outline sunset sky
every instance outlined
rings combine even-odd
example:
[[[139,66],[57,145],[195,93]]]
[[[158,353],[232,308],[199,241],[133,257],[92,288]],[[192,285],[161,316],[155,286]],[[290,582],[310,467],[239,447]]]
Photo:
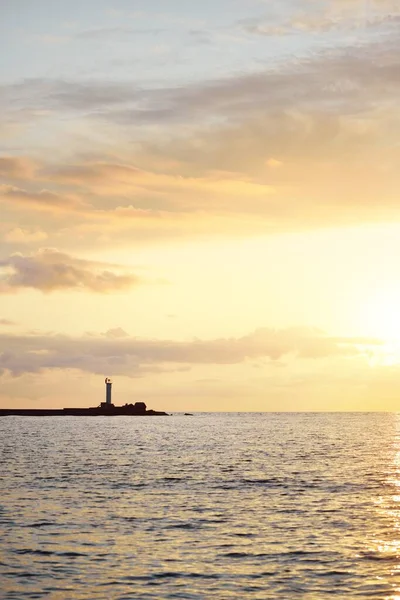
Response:
[[[150,408],[173,411],[400,410],[400,0],[79,0],[0,0],[1,61],[0,68],[0,406],[30,408],[97,405],[104,397],[104,376],[114,378],[114,403],[145,401]]]

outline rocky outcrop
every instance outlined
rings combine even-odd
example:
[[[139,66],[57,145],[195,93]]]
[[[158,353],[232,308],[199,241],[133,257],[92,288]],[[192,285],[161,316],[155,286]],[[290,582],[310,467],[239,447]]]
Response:
[[[142,402],[138,402],[134,404],[126,404],[123,406],[115,406],[112,404],[102,403],[99,407],[81,408],[47,409],[0,409],[0,416],[9,416],[13,415],[30,416],[120,416],[168,416],[166,412],[151,410],[147,410],[146,404]]]

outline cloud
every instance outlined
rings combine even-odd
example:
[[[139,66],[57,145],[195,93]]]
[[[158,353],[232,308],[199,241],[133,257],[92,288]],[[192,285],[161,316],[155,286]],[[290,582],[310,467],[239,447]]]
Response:
[[[112,339],[117,339],[129,337],[129,334],[121,328],[119,327],[117,328],[110,329],[104,334],[106,338]]]
[[[265,184],[237,179],[232,175],[222,174],[199,177],[187,177],[179,175],[147,171],[125,164],[99,162],[77,165],[61,166],[48,171],[49,177],[59,183],[71,183],[102,196],[129,195],[141,206],[135,206],[136,210],[146,212],[163,211],[184,212],[209,208],[213,206],[215,210],[224,206],[226,211],[233,206],[236,198],[245,198],[249,204],[253,200],[258,204],[260,200],[274,193],[273,187]],[[116,212],[121,211],[130,207],[114,207]]]
[[[73,111],[97,110],[101,108],[119,105],[134,101],[140,101],[144,93],[134,84],[127,82],[86,81],[79,82],[71,80],[39,78],[30,78],[19,82],[0,85],[0,89],[2,98],[1,105],[8,114],[23,110],[34,115],[47,116],[49,110],[66,109]],[[13,107],[10,111],[9,102],[13,103]]]
[[[389,36],[385,42],[320,52],[307,59],[290,61],[251,73],[223,78],[216,81],[207,81],[178,88],[165,88],[157,91],[143,90],[140,94],[140,103],[110,107],[105,111],[98,111],[97,116],[124,126],[157,123],[160,127],[180,123],[192,124],[194,119],[209,123],[218,116],[228,122],[241,118],[291,109],[301,110],[326,111],[330,114],[341,114],[343,110],[354,110],[358,113],[373,106],[377,100],[396,100],[399,85],[397,55],[400,47],[396,37]]]
[[[53,246],[74,238],[79,245],[95,246],[106,239],[109,244],[131,243],[145,238],[202,235],[245,235],[377,221],[389,221],[400,219],[396,190],[400,184],[398,165],[400,158],[398,109],[400,36],[388,35],[338,50],[326,49],[308,57],[260,67],[257,72],[231,75],[219,79],[153,89],[125,81],[72,81],[33,79],[2,87],[5,94],[4,112],[12,105],[27,111],[44,111],[43,128],[52,127],[59,114],[78,116],[85,135],[82,147],[63,129],[59,151],[36,166],[35,179],[22,185],[1,185],[0,189],[8,229],[30,232],[45,229]],[[24,171],[10,156],[3,168],[15,175]],[[24,216],[28,208],[35,221],[34,225]],[[108,134],[103,146],[97,142]]]
[[[36,289],[45,293],[61,290],[72,290],[89,291],[101,293],[125,290],[139,283],[140,279],[133,274],[116,272],[112,265],[105,264],[79,259],[52,249],[44,249],[30,255],[14,254],[0,261],[0,293],[13,293],[26,288]]]
[[[117,40],[118,42],[125,41],[130,41],[138,36],[156,36],[166,31],[164,28],[142,28],[126,27],[119,26],[121,27],[91,29],[85,30],[75,34],[74,39],[79,40],[87,40],[98,41],[102,43],[106,42],[110,40],[113,41]]]
[[[277,159],[273,158],[270,158],[266,160],[266,164],[269,168],[274,169],[281,168],[279,167],[283,166],[283,162]]]
[[[31,178],[33,175],[35,170],[35,166],[34,162],[26,158],[20,157],[2,156],[4,157],[0,157],[0,177],[7,179],[24,179]]]
[[[400,6],[397,0],[330,0],[323,2],[313,2],[311,7],[308,0],[299,0],[283,11],[277,11],[275,7],[269,5],[264,15],[260,17],[245,19],[238,23],[239,27],[247,33],[264,36],[277,36],[299,34],[325,34],[331,32],[353,32],[357,30],[362,34],[368,30],[375,29],[382,32],[386,32],[388,27],[395,24],[398,19]]]
[[[79,185],[101,187],[108,182],[113,182],[108,186],[111,187],[117,182],[130,184],[132,188],[135,183],[140,181],[146,173],[131,165],[106,162],[89,162],[78,164],[66,165],[58,167],[45,171],[45,175],[54,180]]]
[[[38,230],[27,230],[20,228],[14,228],[6,233],[4,239],[7,242],[11,243],[28,244],[33,242],[37,242],[44,241],[48,236],[44,231]]]
[[[67,211],[78,207],[81,203],[76,197],[68,195],[60,195],[59,193],[44,189],[37,192],[35,191],[30,191],[9,185],[0,185],[0,197],[14,205],[18,203],[37,209],[55,211],[53,210]]]
[[[64,113],[80,114],[110,123],[135,126],[156,124],[158,128],[172,127],[178,123],[184,123],[191,126],[200,119],[209,124],[215,123],[216,116],[229,120],[246,117],[250,113],[289,109],[295,107],[299,110],[306,107],[338,113],[345,107],[359,111],[390,95],[395,100],[399,86],[397,58],[399,50],[398,21],[394,20],[390,32],[377,41],[373,36],[368,43],[358,43],[337,49],[331,48],[314,52],[303,59],[288,59],[284,62],[264,65],[256,72],[228,76],[218,79],[161,88],[141,87],[129,81],[80,81],[37,78],[1,86],[2,108],[6,115],[15,110],[34,111],[60,111]]]
[[[244,23],[243,28],[245,32],[262,36],[279,36],[290,35],[296,33],[324,33],[332,31],[354,31],[365,32],[366,29],[375,29],[384,25],[396,25],[397,18],[392,16],[386,17],[374,17],[370,19],[365,15],[361,15],[351,18],[346,18],[323,16],[311,16],[308,14],[301,14],[298,17],[280,24],[272,24],[267,21],[252,20]]]
[[[364,338],[332,338],[314,329],[300,328],[283,330],[259,329],[243,337],[185,341],[141,339],[127,336],[118,329],[99,336],[92,335],[79,338],[57,335],[10,335],[0,334],[0,341],[7,350],[0,354],[0,370],[18,375],[52,369],[76,369],[97,374],[111,372],[115,375],[134,377],[146,372],[162,372],[167,365],[233,365],[264,357],[272,361],[277,361],[283,357],[290,355],[308,360],[342,356],[346,357],[363,355],[366,346],[378,345],[380,340]]]
[[[3,326],[11,326],[16,325],[16,322],[12,320],[4,318],[0,318],[0,325]]]

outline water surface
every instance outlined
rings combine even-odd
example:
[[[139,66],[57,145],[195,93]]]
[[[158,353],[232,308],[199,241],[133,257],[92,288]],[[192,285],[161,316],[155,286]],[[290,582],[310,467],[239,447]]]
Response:
[[[5,417],[0,419],[1,496],[0,501],[0,597],[6,599],[45,598],[53,600],[110,599],[278,599],[371,598],[400,599],[400,418],[393,414],[252,414],[203,414],[192,417]]]

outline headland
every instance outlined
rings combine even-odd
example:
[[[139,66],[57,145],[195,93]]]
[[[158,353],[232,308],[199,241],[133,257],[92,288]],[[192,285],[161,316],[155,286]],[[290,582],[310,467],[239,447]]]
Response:
[[[137,402],[134,404],[126,404],[122,406],[116,406],[111,402],[112,386],[112,381],[107,377],[105,381],[106,387],[106,400],[96,407],[80,408],[46,409],[0,409],[0,416],[84,416],[167,416],[169,415],[165,412],[148,409],[144,402]]]
[[[133,404],[126,404],[122,406],[116,406],[112,405],[105,407],[101,405],[97,407],[81,408],[46,409],[0,409],[0,416],[9,416],[13,415],[28,416],[116,416],[120,415],[127,416],[168,416],[168,413],[154,410],[148,410],[145,404],[141,402]]]

